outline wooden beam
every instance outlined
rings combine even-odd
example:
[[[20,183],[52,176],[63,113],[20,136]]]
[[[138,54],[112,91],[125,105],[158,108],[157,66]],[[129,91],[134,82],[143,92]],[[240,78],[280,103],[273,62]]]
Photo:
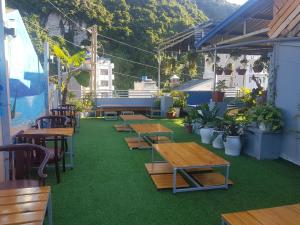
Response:
[[[216,44],[219,45],[230,43],[236,41],[237,41],[250,37],[255,36],[259,34],[266,33],[269,31],[269,28],[265,28],[258,30],[247,34],[236,37],[222,41]]]
[[[273,29],[269,32],[269,36],[272,38],[275,38],[279,36],[281,32],[285,29],[300,12],[300,3],[295,10],[290,14],[289,15],[287,19],[283,22],[281,23],[279,27],[275,30],[272,28]]]

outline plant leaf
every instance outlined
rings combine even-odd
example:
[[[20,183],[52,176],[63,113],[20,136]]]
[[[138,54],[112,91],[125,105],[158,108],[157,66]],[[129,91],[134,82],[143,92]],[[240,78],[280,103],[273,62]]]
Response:
[[[90,72],[84,71],[79,71],[81,70],[77,71],[76,72],[73,76],[76,80],[78,83],[79,84],[84,87],[88,87],[90,84],[90,80],[91,76]]]

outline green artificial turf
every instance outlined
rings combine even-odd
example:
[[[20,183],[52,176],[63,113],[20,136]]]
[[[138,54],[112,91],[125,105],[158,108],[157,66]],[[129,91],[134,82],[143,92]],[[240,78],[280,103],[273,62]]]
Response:
[[[150,151],[145,150],[139,151],[130,151],[123,139],[130,134],[126,133],[117,133],[112,126],[117,122],[104,121],[100,119],[83,119],[81,123],[80,132],[76,134],[75,139],[76,152],[75,169],[66,171],[62,176],[62,182],[56,185],[54,172],[50,171],[48,183],[52,185],[54,222],[55,225],[194,225],[216,225],[221,223],[221,213],[225,213],[250,209],[270,207],[300,202],[300,168],[283,160],[267,161],[258,161],[247,156],[229,157],[224,155],[224,151],[214,150],[209,146],[208,148],[231,162],[231,178],[235,184],[228,190],[217,190],[172,194],[171,190],[157,191],[144,167],[144,163],[149,162],[151,158]],[[188,134],[178,121],[160,120],[158,121],[175,131],[175,141],[179,142],[186,141],[196,141],[200,144],[200,136]]]

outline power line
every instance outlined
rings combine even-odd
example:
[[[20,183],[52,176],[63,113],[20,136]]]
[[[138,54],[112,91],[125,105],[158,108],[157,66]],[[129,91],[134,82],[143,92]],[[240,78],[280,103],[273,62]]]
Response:
[[[101,34],[99,34],[97,35],[103,37],[112,41],[114,41],[121,44],[131,47],[144,52],[149,53],[153,55],[156,55],[156,52],[151,51],[140,48],[129,44],[118,40],[112,38]]]
[[[122,76],[131,77],[137,79],[139,79],[140,81],[141,77],[134,76],[126,74],[125,74],[118,72],[113,71],[114,74],[117,74]]]

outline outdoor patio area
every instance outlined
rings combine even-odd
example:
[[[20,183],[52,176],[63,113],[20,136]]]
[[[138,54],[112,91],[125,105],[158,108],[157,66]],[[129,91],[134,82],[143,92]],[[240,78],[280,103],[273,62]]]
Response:
[[[212,225],[221,223],[221,214],[252,209],[272,207],[296,203],[300,202],[300,175],[299,167],[283,160],[261,161],[242,155],[238,157],[232,157],[225,155],[223,150],[214,150],[210,145],[204,146],[231,163],[230,178],[235,184],[227,190],[216,190],[173,194],[171,189],[158,191],[146,171],[144,164],[151,161],[151,150],[130,150],[123,139],[131,134],[116,132],[113,125],[121,121],[105,121],[98,118],[92,119],[82,119],[79,132],[75,136],[75,145],[76,151],[75,166],[73,170],[69,169],[63,174],[61,183],[56,185],[54,169],[48,171],[47,185],[51,185],[53,204],[53,218],[56,225],[73,225],[92,224],[111,225],[126,224],[137,225],[166,224],[179,225],[190,224]],[[175,142],[194,141],[202,145],[199,136],[187,133],[182,124],[182,120],[159,120],[158,122],[173,130]]]

